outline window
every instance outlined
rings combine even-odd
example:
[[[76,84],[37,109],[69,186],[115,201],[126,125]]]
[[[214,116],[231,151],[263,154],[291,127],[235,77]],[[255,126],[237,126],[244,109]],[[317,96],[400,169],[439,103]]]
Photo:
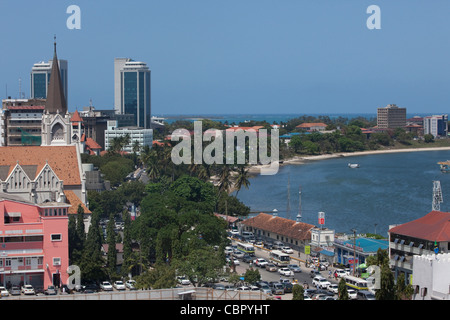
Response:
[[[51,241],[61,241],[62,239],[62,235],[60,234],[51,234]]]
[[[61,258],[57,257],[58,258],[53,258],[53,264],[54,266],[58,266],[61,265]]]

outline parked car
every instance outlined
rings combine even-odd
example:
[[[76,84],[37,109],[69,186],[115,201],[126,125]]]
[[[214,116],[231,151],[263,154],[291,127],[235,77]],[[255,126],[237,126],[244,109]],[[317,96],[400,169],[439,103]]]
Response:
[[[21,291],[19,287],[17,286],[12,286],[10,290],[9,291],[12,296],[14,296],[21,295]]]
[[[260,288],[254,285],[250,286],[250,291],[260,291]]]
[[[284,292],[287,293],[292,293],[293,285],[291,282],[281,282],[284,287]]]
[[[89,283],[84,286],[83,287],[83,293],[93,293],[98,292],[100,291],[100,287],[95,283]]]
[[[136,290],[135,286],[136,282],[135,280],[127,280],[125,283],[126,288],[128,288],[130,290]]]
[[[21,290],[24,295],[35,295],[35,291],[32,285],[28,284],[26,284],[22,286]]]
[[[56,295],[57,293],[56,289],[54,285],[48,285],[48,286],[44,293],[46,294],[44,295]]]
[[[233,256],[238,259],[242,259],[243,258],[245,254],[242,251],[236,250],[233,252]]]
[[[273,245],[273,249],[277,249],[278,250],[283,249],[281,248],[285,247],[284,243],[280,241],[275,241]]]
[[[357,292],[357,300],[376,300],[375,296],[372,292],[364,290],[361,290]]]
[[[301,272],[301,268],[298,265],[294,264],[289,264],[287,267],[292,271],[295,273],[299,273]]]
[[[282,247],[282,252],[288,254],[293,254],[293,249],[287,246],[283,246],[285,247]]]
[[[267,263],[265,267],[266,270],[270,272],[275,272],[277,271],[277,267],[272,263]]]
[[[263,268],[269,263],[263,258],[256,258],[254,262],[256,266]]]
[[[212,288],[216,290],[223,290],[227,289],[225,287],[225,285],[221,284],[214,284]]]
[[[357,294],[356,290],[350,289],[347,290],[347,291],[350,299],[355,300],[357,299]]]
[[[260,291],[264,293],[272,295],[272,291],[268,284],[264,282],[258,282],[257,285],[259,287]]]
[[[179,284],[186,285],[190,285],[191,283],[189,279],[188,279],[184,276],[179,276],[177,277],[177,281]]]
[[[265,242],[263,243],[263,247],[269,250],[272,250],[273,248],[273,243],[270,241]]]
[[[120,290],[121,291],[126,289],[126,287],[124,283],[123,282],[123,281],[118,280],[113,283],[113,287],[117,290]]]
[[[109,283],[111,282],[106,281],[102,281],[104,282],[101,282],[100,286],[101,290],[106,291],[113,291],[113,286]]]
[[[281,267],[278,271],[279,274],[287,277],[292,277],[294,276],[294,272],[289,269],[290,268],[284,267],[282,269]]]
[[[36,286],[38,287],[34,287],[35,295],[41,296],[39,295],[45,295],[45,291],[43,286]]]
[[[241,286],[237,288],[236,287],[235,291],[243,291],[247,292],[250,291],[250,287],[246,286]]]
[[[330,284],[327,288],[327,290],[335,294],[339,293],[338,292],[338,285],[336,284]]]
[[[3,297],[7,297],[9,296],[9,292],[8,291],[5,287],[1,286],[0,287],[0,296]]]

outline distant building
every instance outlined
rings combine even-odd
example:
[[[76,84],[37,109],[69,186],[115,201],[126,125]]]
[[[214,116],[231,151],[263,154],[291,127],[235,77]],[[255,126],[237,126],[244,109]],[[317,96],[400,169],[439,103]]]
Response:
[[[130,137],[130,143],[124,148],[123,152],[133,153],[133,147],[136,142],[138,142],[140,147],[148,146],[151,148],[153,144],[153,129],[146,129],[138,127],[117,127],[117,120],[110,120],[106,123],[108,123],[107,130],[105,130],[105,150],[109,150],[113,139],[119,137],[126,136],[128,133]]]
[[[354,239],[349,239],[344,241],[339,239],[335,239],[334,244],[336,256],[336,262],[345,265],[349,265],[353,266],[354,262],[354,258],[356,261],[356,266],[366,262],[367,257],[371,256],[376,255],[379,249],[386,250],[389,248],[389,244],[387,240],[374,239],[361,237]]]
[[[310,132],[316,132],[325,131],[327,125],[323,123],[303,123],[301,124],[296,126],[296,128]]]
[[[446,114],[444,115],[438,115],[428,116],[423,118],[423,130],[424,134],[432,134],[435,138],[440,137],[447,137],[448,133],[448,115]]]
[[[390,266],[394,269],[396,278],[400,272],[405,273],[407,280],[412,275],[413,269],[413,258],[417,255],[427,255],[434,254],[435,243],[441,253],[450,253],[450,224],[448,223],[450,219],[450,212],[432,211],[430,213],[418,219],[393,227],[389,229],[389,248]]]
[[[30,76],[31,80],[31,84],[30,89],[31,89],[30,96],[31,98],[40,99],[46,99],[48,91],[48,85],[49,85],[52,72],[53,64],[53,60],[49,60],[48,62],[41,61],[33,65]],[[62,86],[66,103],[68,105],[68,64],[67,60],[57,60],[60,73],[60,77],[62,82]]]
[[[445,253],[443,254],[415,255],[413,258],[413,273],[412,284],[414,291],[413,300],[450,300],[450,253]]]
[[[114,104],[115,112],[118,114],[134,114],[134,126],[141,127],[147,129],[151,128],[151,83],[150,70],[144,62],[134,61],[128,58],[116,58],[114,62],[115,103]]]
[[[406,108],[401,108],[394,104],[390,104],[383,108],[377,108],[377,127],[380,129],[389,129],[402,128],[406,126]]]

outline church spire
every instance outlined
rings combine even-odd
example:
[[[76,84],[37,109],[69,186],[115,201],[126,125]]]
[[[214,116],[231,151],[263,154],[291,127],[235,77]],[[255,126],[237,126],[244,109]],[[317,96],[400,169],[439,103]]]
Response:
[[[59,113],[64,115],[67,111],[67,107],[61,80],[59,65],[57,57],[56,48],[56,36],[54,36],[54,55],[52,64],[52,68],[50,77],[50,81],[48,87],[47,97],[45,111],[47,111],[51,114]]]

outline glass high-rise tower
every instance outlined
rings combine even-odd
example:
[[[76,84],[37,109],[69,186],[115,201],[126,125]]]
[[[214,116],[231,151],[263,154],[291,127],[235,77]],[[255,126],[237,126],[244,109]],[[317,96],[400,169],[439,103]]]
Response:
[[[33,65],[31,72],[31,92],[30,94],[31,98],[40,99],[46,99],[47,97],[48,86],[50,82],[50,78],[52,69],[53,60],[49,60],[48,62],[41,61]],[[64,95],[66,102],[66,106],[68,101],[68,64],[67,60],[58,60],[60,74]]]
[[[150,74],[151,72],[145,63],[126,58],[115,58],[115,112],[119,114],[133,114],[135,119],[135,126],[143,128],[150,128],[151,110],[151,83]]]

